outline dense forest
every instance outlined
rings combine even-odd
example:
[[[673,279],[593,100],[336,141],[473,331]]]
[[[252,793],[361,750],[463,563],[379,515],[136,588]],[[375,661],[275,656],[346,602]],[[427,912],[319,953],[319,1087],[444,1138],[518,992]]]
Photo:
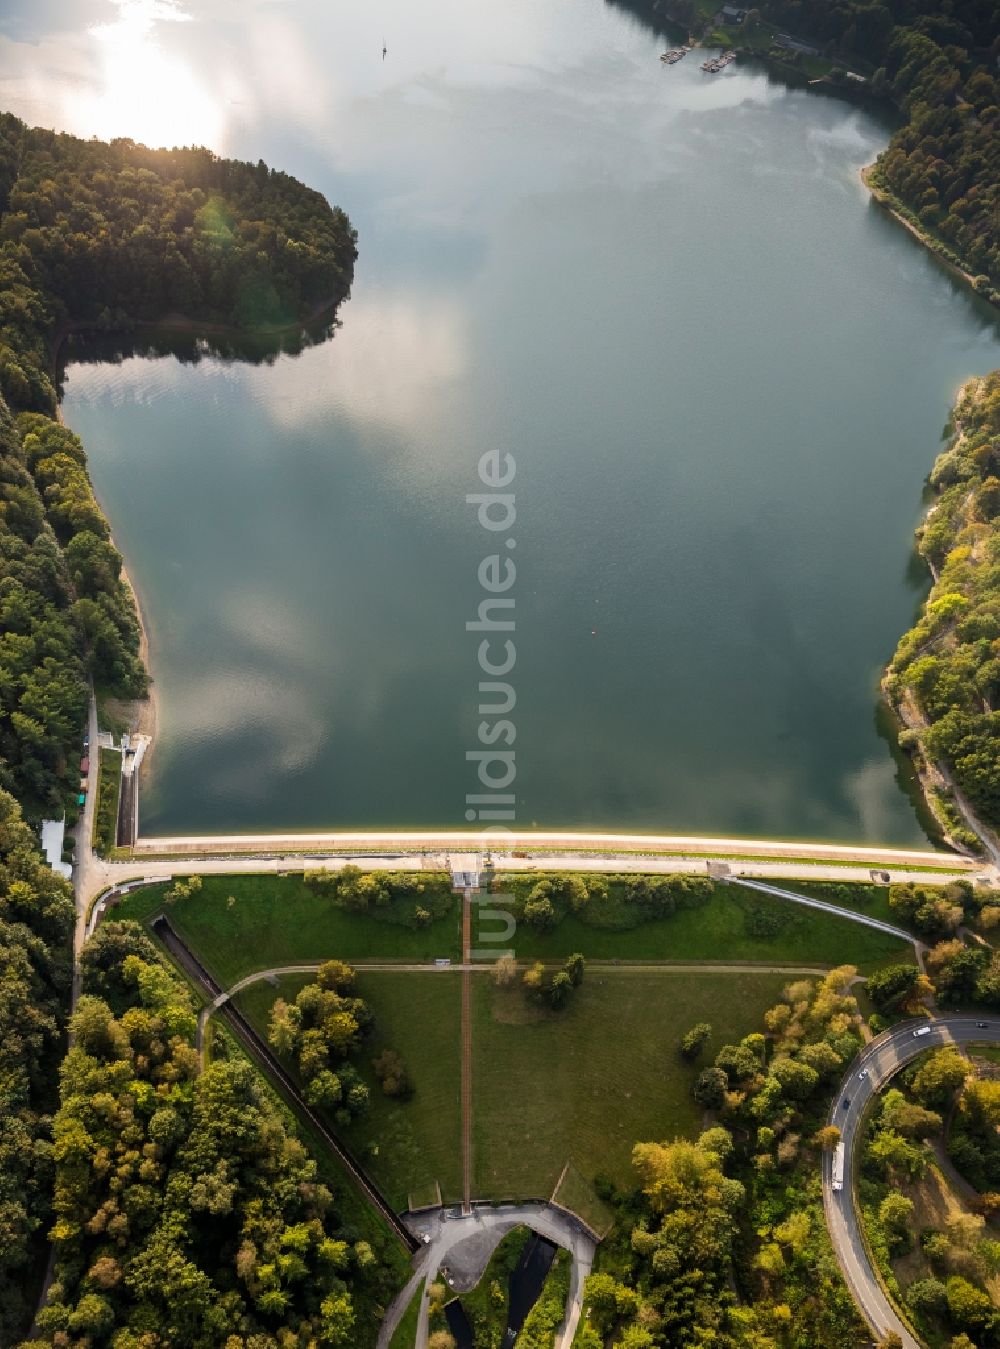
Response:
[[[609,1342],[633,1349],[702,1344],[722,1349],[850,1349],[868,1341],[834,1259],[825,1222],[820,1184],[820,1156],[839,1142],[839,1130],[828,1123],[829,1098],[862,1044],[859,1007],[849,988],[856,969],[845,965],[818,981],[796,979],[764,1017],[763,1031],[721,1047],[710,1063],[702,1060],[713,1026],[700,1022],[681,1033],[676,1052],[695,1069],[691,1093],[709,1117],[700,1138],[640,1143],[634,1150],[637,1188],[625,1193],[598,1177],[597,1188],[617,1210],[617,1227],[598,1251],[596,1269],[585,1289],[590,1318],[577,1343],[580,1349],[601,1349]],[[937,1345],[952,1334],[954,1349],[1000,1344],[1000,1319],[985,1287],[1000,1266],[1000,1247],[982,1220],[1000,1214],[1000,1085],[987,1064],[984,1082],[971,1077],[969,1059],[950,1047],[922,1056],[883,1094],[863,1152],[859,1193],[869,1244],[887,1283]],[[898,885],[891,892],[894,912],[943,937],[926,954],[926,973],[913,963],[886,965],[868,977],[869,1030],[876,1035],[901,1016],[919,1015],[931,998],[943,1008],[1000,1004],[1000,953],[953,936],[962,921],[976,921],[988,931],[1000,924],[1000,905],[977,902],[970,887],[941,888]],[[971,1203],[975,1213],[949,1223],[946,1231],[913,1229],[914,1203],[902,1191],[920,1181],[935,1162],[929,1142],[945,1133],[944,1119],[951,1120],[946,1146],[951,1160],[980,1193]],[[911,1273],[902,1288],[890,1261],[923,1249],[928,1269]]]
[[[892,101],[904,119],[874,167],[869,183],[934,243],[941,254],[974,277],[977,289],[1000,304],[1000,83],[996,66],[1000,48],[1000,27],[994,0],[886,0],[869,4],[855,0],[765,0],[749,9],[745,23],[748,42],[760,28],[790,32],[838,62],[869,72],[869,90]],[[610,0],[655,25],[665,18],[695,30],[721,6],[694,0]],[[800,59],[784,48],[772,52],[783,67]],[[767,56],[767,46],[754,39],[752,47]]]
[[[57,1105],[58,1065],[65,1046],[65,1026],[72,973],[71,942],[75,911],[70,886],[40,860],[33,831],[23,822],[18,805],[7,792],[0,790],[0,1087],[0,1345],[10,1345],[30,1321],[47,1251],[46,1237],[52,1216],[53,1166],[52,1117]]]
[[[37,1324],[45,1338],[24,1345],[57,1345],[69,1349],[155,1349],[159,1346],[354,1346],[369,1342],[377,1312],[391,1294],[391,1263],[354,1227],[299,1139],[292,1122],[250,1064],[217,1040],[223,1054],[201,1072],[195,1047],[196,1011],[185,984],[163,961],[138,923],[105,923],[82,959],[82,994],[71,1023],[74,1040],[61,1068],[61,1098],[53,1129],[55,1278]]]
[[[121,576],[122,559],[110,540],[107,524],[93,495],[79,438],[43,414],[23,413],[16,424],[0,397],[0,784],[19,800],[29,818],[67,814],[72,822],[89,679],[125,697],[142,695],[147,679],[138,657],[139,630],[132,597]]]
[[[993,828],[1000,827],[1000,371],[968,383],[955,409],[956,437],[934,465],[930,480],[937,497],[918,534],[918,548],[934,574],[933,589],[916,625],[901,639],[886,678],[887,693],[909,726],[900,739],[925,771],[928,760],[942,762],[980,819]],[[973,845],[976,840],[956,814],[950,786],[946,782],[937,789],[937,803],[958,842]]]
[[[53,337],[63,324],[83,324],[116,329],[174,314],[250,330],[295,323],[345,297],[353,276],[356,236],[345,214],[296,179],[265,166],[221,159],[205,149],[150,150],[127,139],[106,143],[28,127],[7,113],[0,116],[0,389],[13,409],[55,412],[55,393],[51,377]]]

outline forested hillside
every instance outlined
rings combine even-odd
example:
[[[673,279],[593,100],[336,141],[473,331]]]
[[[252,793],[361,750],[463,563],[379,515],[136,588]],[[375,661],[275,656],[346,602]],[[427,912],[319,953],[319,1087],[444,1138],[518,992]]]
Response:
[[[121,562],[89,483],[84,451],[77,437],[54,421],[53,343],[64,324],[120,328],[178,313],[196,322],[230,324],[247,332],[298,320],[346,296],[353,276],[356,236],[343,212],[294,179],[265,166],[222,160],[203,148],[153,151],[125,139],[105,144],[27,126],[8,114],[0,114],[0,785],[14,793],[30,819],[74,813],[76,771],[89,680],[120,697],[142,696],[147,680],[138,658],[139,628],[132,595],[121,579]],[[8,408],[21,415],[15,429]]]
[[[116,328],[173,314],[250,329],[293,323],[345,297],[352,281],[356,236],[346,215],[296,179],[265,166],[221,159],[205,149],[151,150],[126,139],[104,144],[25,125],[7,113],[0,115],[0,389],[13,408],[54,412],[56,398],[51,377],[51,342],[59,325],[68,321]]]
[[[132,598],[121,578],[121,557],[110,541],[108,526],[92,494],[80,440],[63,426],[42,414],[22,414],[17,426],[0,397],[0,784],[17,798],[30,818],[68,814],[72,823],[88,682],[91,678],[122,696],[139,696],[146,690],[146,676],[138,657],[139,631]]]
[[[74,1043],[62,1064],[60,1108],[54,1122],[56,1276],[38,1323],[47,1343],[74,1349],[156,1349],[169,1346],[357,1346],[372,1343],[376,1311],[391,1296],[391,1266],[354,1227],[255,1069],[236,1052],[199,1072],[195,1009],[185,985],[164,963],[138,923],[111,923],[102,928],[83,960],[83,993],[72,1021]]]
[[[0,1345],[9,1346],[29,1324],[47,1253],[46,1235],[52,1218],[53,1163],[51,1118],[57,1106],[58,1064],[64,1049],[71,977],[71,937],[75,911],[69,885],[41,862],[33,833],[21,819],[18,806],[8,793],[0,791]]]
[[[1000,83],[996,64],[1000,49],[1000,24],[994,0],[886,0],[870,4],[851,0],[765,0],[750,10],[746,21],[748,36],[763,27],[790,32],[834,59],[869,72],[871,92],[891,100],[906,119],[875,166],[869,182],[936,244],[943,255],[977,278],[976,288],[1000,304]],[[696,29],[721,5],[693,0],[610,0],[654,24],[666,18]],[[801,58],[785,49],[773,49],[783,66]]]
[[[980,818],[995,829],[1000,827],[1000,373],[968,383],[954,411],[958,433],[952,445],[940,456],[930,476],[937,498],[918,535],[918,547],[935,575],[934,587],[916,626],[901,639],[889,671],[886,691],[911,727],[901,742],[919,759],[942,760]],[[945,792],[939,802],[960,842],[975,843],[975,837],[964,831]]]

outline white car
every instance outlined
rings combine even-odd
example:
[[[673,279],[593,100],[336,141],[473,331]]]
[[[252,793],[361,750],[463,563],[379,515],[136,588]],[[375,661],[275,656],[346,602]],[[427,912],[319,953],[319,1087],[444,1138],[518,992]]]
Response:
[[[913,1031],[913,1037],[916,1038],[930,1034],[930,1026],[924,1026]]]

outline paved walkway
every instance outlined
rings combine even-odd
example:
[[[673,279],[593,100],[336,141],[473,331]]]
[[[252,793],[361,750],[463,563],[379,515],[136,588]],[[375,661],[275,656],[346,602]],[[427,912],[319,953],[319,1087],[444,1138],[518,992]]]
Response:
[[[470,891],[465,890],[462,901],[461,1072],[461,1110],[463,1189],[463,1213],[471,1213],[472,1177],[472,1080],[473,1065],[472,1042],[471,979],[472,898]]]
[[[377,1341],[377,1349],[387,1349],[397,1328],[419,1287],[427,1279],[427,1267],[423,1255],[418,1254],[415,1260],[418,1268],[392,1302],[387,1310],[380,1326]],[[422,1312],[426,1307],[426,1297],[422,1295],[421,1304]],[[406,1349],[412,1348],[407,1344]]]
[[[771,965],[754,962],[699,963],[689,962],[627,962],[607,960],[589,960],[586,965],[592,970],[683,975],[693,973],[726,974],[779,974],[791,976],[824,977],[832,967],[793,965]],[[325,961],[312,961],[262,969],[245,976],[200,1010],[197,1031],[197,1050],[201,1052],[205,1027],[209,1018],[230,999],[245,988],[262,981],[275,982],[286,975],[315,973]],[[440,976],[454,973],[492,975],[494,966],[489,962],[455,963],[442,967],[431,962],[415,963],[391,962],[372,960],[352,960],[351,965],[360,972],[416,973]],[[469,1066],[468,1079],[471,1087],[471,1025],[468,1040]],[[463,1024],[463,1085],[465,1080],[465,1049]],[[860,977],[851,982],[863,983],[864,979]],[[471,1124],[471,1093],[470,1089],[470,1120]]]
[[[77,898],[77,921],[74,934],[74,972],[72,1002],[74,1009],[79,992],[76,966],[86,938],[86,899],[102,888],[104,862],[92,851],[93,829],[99,779],[100,755],[98,744],[98,725],[95,699],[91,697],[88,716],[89,760],[88,790],[76,831],[76,861],[73,872],[74,891]]]
[[[227,855],[191,853],[172,858],[139,852],[131,860],[110,862],[98,857],[87,849],[73,873],[78,905],[85,910],[106,889],[138,880],[169,881],[176,875],[201,874],[273,874],[313,867],[335,869],[351,864],[363,870],[417,871],[427,869],[428,857],[426,851],[332,851],[324,853],[252,852]],[[603,854],[536,851],[517,858],[493,855],[496,872],[524,870],[708,875],[708,861],[703,855],[618,853]],[[783,862],[758,858],[731,859],[726,865],[732,878],[871,883],[869,863],[845,864],[803,857]],[[922,864],[892,866],[892,881],[943,886],[959,879],[974,880],[1000,886],[1000,868],[972,865],[968,860],[943,854],[916,854],[934,859],[935,870],[920,870]],[[432,865],[447,871],[447,856],[435,857]]]

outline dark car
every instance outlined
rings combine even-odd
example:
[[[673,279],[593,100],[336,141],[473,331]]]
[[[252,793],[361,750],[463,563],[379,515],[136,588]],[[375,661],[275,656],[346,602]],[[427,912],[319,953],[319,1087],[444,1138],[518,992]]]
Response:
[[[851,1102],[850,1098],[845,1098],[842,1103],[842,1108],[847,1110],[850,1106]]]

